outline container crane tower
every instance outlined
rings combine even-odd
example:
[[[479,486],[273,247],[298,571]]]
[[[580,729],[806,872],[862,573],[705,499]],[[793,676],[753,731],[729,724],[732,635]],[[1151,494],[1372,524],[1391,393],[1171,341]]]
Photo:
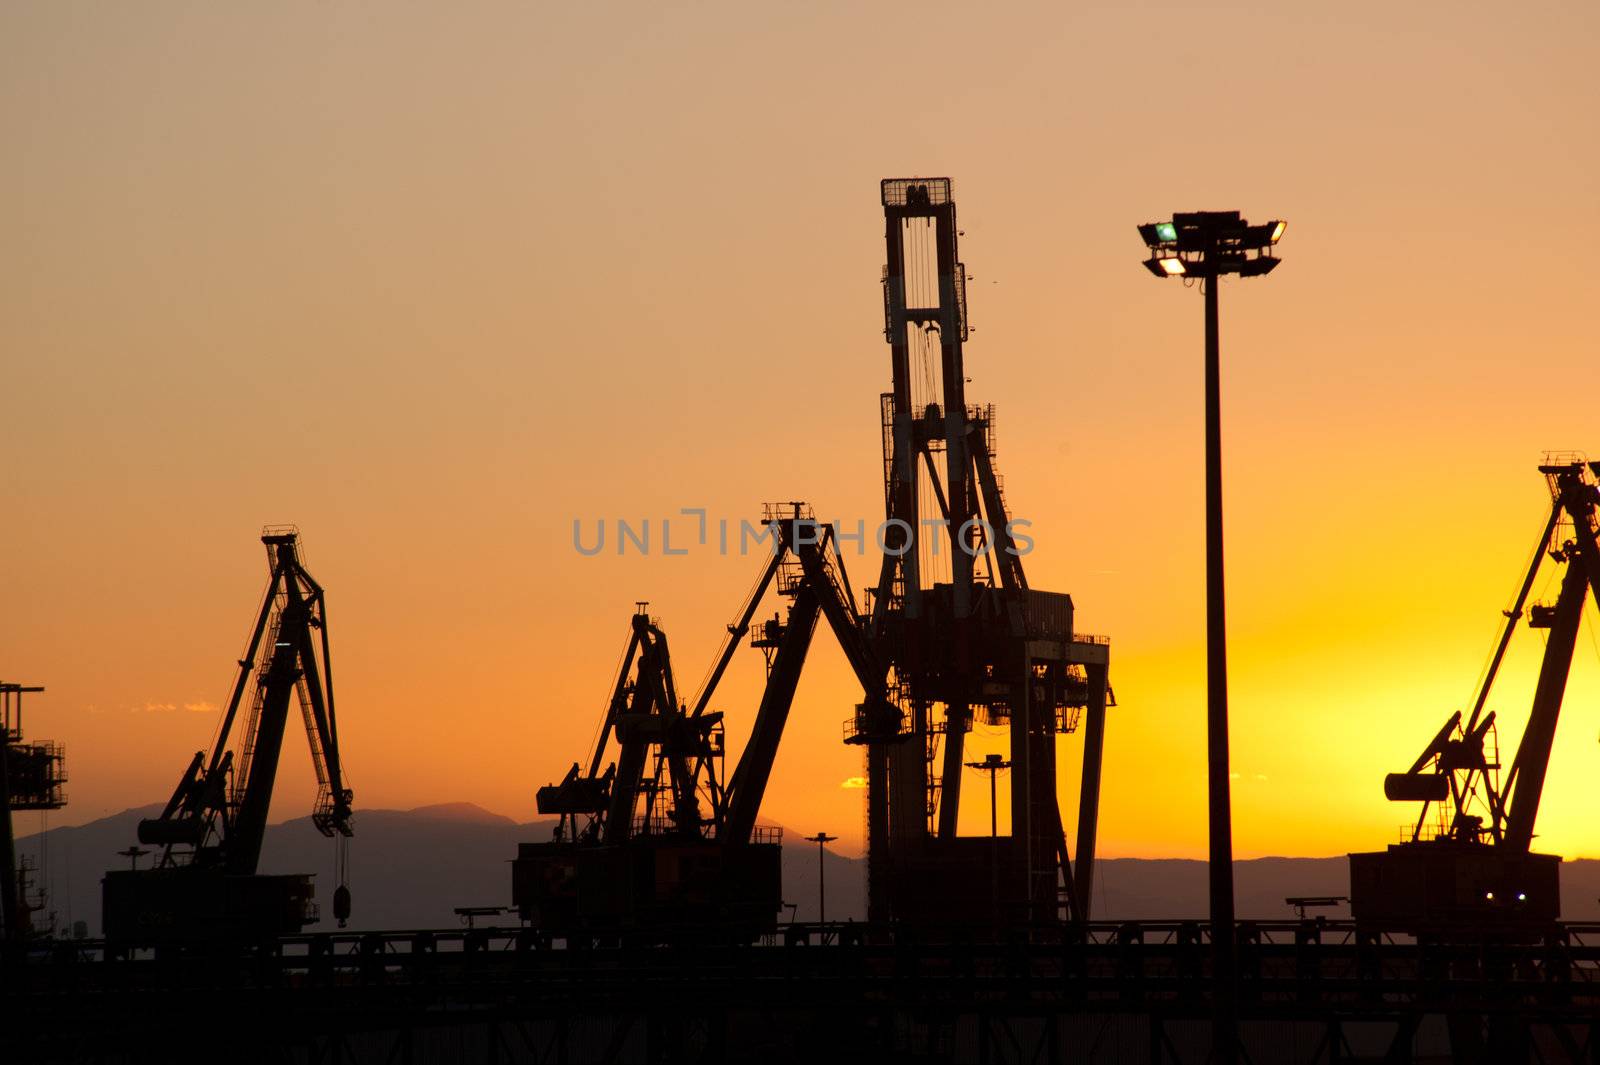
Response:
[[[886,248],[883,282],[884,337],[889,346],[893,390],[881,397],[886,547],[864,630],[901,713],[900,720],[860,718],[847,728],[848,740],[867,752],[869,914],[878,919],[935,920],[982,913],[992,905],[989,847],[999,845],[1001,921],[1043,923],[1089,915],[1106,708],[1110,705],[1109,640],[1075,633],[1070,595],[1031,588],[1023,566],[1027,544],[1007,507],[995,457],[995,408],[968,404],[963,347],[969,336],[966,268],[958,252],[959,231],[950,178],[909,178],[881,182]],[[1010,834],[999,841],[957,835],[966,737],[975,717],[1008,728],[1011,769]],[[1056,738],[1077,728],[1085,724],[1075,857],[1069,853],[1057,797]]]

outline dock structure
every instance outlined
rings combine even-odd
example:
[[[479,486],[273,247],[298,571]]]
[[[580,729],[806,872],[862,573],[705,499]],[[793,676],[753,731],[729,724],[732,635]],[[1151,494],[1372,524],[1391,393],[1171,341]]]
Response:
[[[1200,922],[1134,922],[1069,926],[1055,938],[996,942],[977,928],[932,941],[865,924],[795,925],[763,944],[695,942],[633,946],[546,940],[525,928],[490,928],[303,936],[228,955],[122,956],[98,942],[59,942],[7,970],[7,1061],[126,1063],[190,1060],[202,1047],[230,1046],[230,1061],[389,1063],[830,1061],[1204,1063],[1209,1053],[1213,992],[1209,928]],[[1353,1061],[1592,1062],[1600,1046],[1600,925],[1563,924],[1541,942],[1406,942],[1360,932],[1349,922],[1240,923],[1236,935],[1240,1045],[1253,1062],[1314,1065]],[[158,1033],[181,1032],[181,1046]]]

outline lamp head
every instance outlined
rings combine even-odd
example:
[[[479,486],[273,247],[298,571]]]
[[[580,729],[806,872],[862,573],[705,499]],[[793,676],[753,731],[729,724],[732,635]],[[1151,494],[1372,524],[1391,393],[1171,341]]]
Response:
[[[1278,266],[1271,252],[1286,230],[1287,222],[1275,219],[1260,225],[1251,225],[1236,211],[1175,212],[1171,221],[1141,224],[1137,228],[1151,254],[1143,264],[1156,277],[1176,276],[1212,278],[1225,274],[1236,274],[1247,277],[1266,275]]]

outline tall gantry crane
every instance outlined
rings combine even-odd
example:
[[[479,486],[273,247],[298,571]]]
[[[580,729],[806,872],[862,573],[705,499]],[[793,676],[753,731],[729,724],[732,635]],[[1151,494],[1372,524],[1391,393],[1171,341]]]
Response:
[[[21,941],[33,930],[29,914],[34,910],[21,888],[18,871],[12,813],[17,810],[54,810],[65,805],[64,785],[66,781],[64,750],[56,742],[25,742],[23,734],[23,695],[44,692],[44,687],[0,682],[0,931],[6,944]]]
[[[1105,714],[1109,701],[1109,641],[1074,633],[1071,596],[1031,588],[1023,568],[1027,544],[1007,507],[995,460],[994,408],[967,403],[964,346],[969,334],[965,266],[959,258],[956,212],[949,178],[913,178],[882,181],[887,263],[883,272],[884,336],[890,347],[893,390],[881,396],[886,548],[864,631],[902,717],[860,721],[849,741],[866,747],[870,914],[877,919],[940,920],[987,911],[992,897],[989,847],[1001,846],[1001,920],[1036,923],[1089,914]],[[966,735],[976,717],[1008,728],[1011,767],[1010,834],[999,841],[957,835]],[[1077,816],[1076,874],[1057,799],[1056,738],[1087,720]]]
[[[317,917],[309,874],[264,875],[257,872],[291,701],[299,701],[319,787],[311,819],[320,833],[338,839],[338,878],[333,911],[341,923],[349,916],[350,896],[343,874],[344,843],[352,834],[352,794],[345,779],[339,748],[324,590],[300,563],[296,530],[268,528],[262,535],[270,567],[269,586],[254,622],[212,751],[195,753],[161,814],[138,824],[138,842],[156,849],[152,868],[109,871],[102,881],[105,937],[124,942],[197,941],[216,936],[264,938],[296,933]]]
[[[1385,778],[1385,795],[1392,800],[1422,804],[1409,838],[1380,852],[1350,854],[1352,917],[1367,925],[1411,931],[1446,931],[1454,927],[1531,927],[1555,921],[1559,915],[1559,856],[1531,852],[1535,826],[1585,601],[1592,597],[1600,606],[1600,484],[1600,465],[1569,455],[1552,455],[1539,467],[1551,494],[1551,508],[1471,709],[1453,713],[1408,770]],[[1508,772],[1501,779],[1495,712],[1486,708],[1512,636],[1526,613],[1529,628],[1546,630],[1547,636],[1528,721]],[[1554,604],[1528,604],[1536,578],[1546,561],[1565,568]]]

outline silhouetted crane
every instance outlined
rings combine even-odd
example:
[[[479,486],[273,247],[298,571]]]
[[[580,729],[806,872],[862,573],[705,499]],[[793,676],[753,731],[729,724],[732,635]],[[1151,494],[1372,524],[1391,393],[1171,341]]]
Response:
[[[29,915],[32,909],[22,888],[16,854],[12,815],[15,810],[53,810],[65,805],[63,786],[66,779],[64,753],[59,744],[24,742],[22,702],[24,694],[44,692],[44,687],[0,682],[0,933],[8,944],[20,941],[33,931]]]
[[[320,788],[311,819],[322,835],[339,838],[339,883],[334,896],[334,913],[341,923],[349,916],[350,894],[343,880],[343,841],[352,834],[352,793],[346,785],[339,751],[324,591],[299,561],[295,530],[268,529],[262,536],[271,569],[270,584],[252,629],[216,742],[210,753],[196,752],[161,814],[138,824],[138,842],[160,848],[153,868],[109,871],[103,880],[104,930],[107,938],[127,942],[201,939],[218,936],[272,936],[296,933],[316,918],[311,877],[305,874],[261,875],[257,871],[291,700],[298,697]]]
[[[1447,930],[1453,927],[1537,926],[1559,917],[1559,856],[1531,853],[1531,843],[1585,600],[1592,595],[1600,605],[1600,522],[1595,511],[1600,499],[1600,463],[1586,463],[1569,456],[1553,456],[1539,467],[1549,486],[1552,503],[1533,556],[1469,714],[1453,713],[1408,771],[1387,776],[1384,793],[1391,800],[1423,803],[1410,839],[1381,852],[1350,854],[1352,916],[1362,924],[1412,931]],[[1501,782],[1494,712],[1485,711],[1498,671],[1526,606],[1529,627],[1546,629],[1548,635],[1528,721],[1507,776]],[[1546,559],[1565,569],[1556,603],[1527,605],[1536,576]]]
[[[863,721],[849,740],[866,748],[869,914],[874,920],[942,921],[992,911],[994,892],[988,869],[999,852],[1000,902],[1008,921],[1036,924],[1089,916],[1106,709],[1110,705],[1109,640],[1075,633],[1072,597],[1030,586],[1022,561],[1032,544],[1008,507],[996,459],[994,407],[968,403],[964,348],[970,332],[967,285],[951,179],[916,177],[881,181],[886,259],[883,275],[884,338],[889,348],[892,389],[880,399],[885,514],[882,564],[862,633],[904,715],[893,731]],[[992,842],[958,834],[967,735],[976,720],[1006,727],[1011,769],[1010,833]],[[1057,738],[1078,728],[1085,726],[1075,856],[1069,856],[1057,788]]]
[[[877,694],[875,715],[899,713],[883,703],[884,671],[871,657],[830,530],[817,523],[804,503],[770,504],[763,518],[774,545],[693,702],[680,700],[664,631],[640,603],[631,621],[629,637],[587,768],[575,762],[561,781],[537,790],[538,811],[559,817],[553,841],[521,844],[513,869],[513,899],[523,918],[541,930],[561,934],[577,931],[667,934],[683,928],[747,936],[772,930],[782,901],[780,833],[755,824],[818,617],[827,617],[867,692]],[[724,779],[723,713],[707,708],[756,611],[773,588],[790,603],[786,615],[761,624],[751,642],[767,654],[767,679],[747,744],[730,778]]]
[[[724,755],[722,713],[705,710],[709,691],[692,709],[680,700],[665,633],[641,601],[631,619],[628,642],[587,768],[575,762],[562,781],[537,790],[538,812],[559,816],[553,841],[522,844],[513,866],[513,899],[522,917],[544,932],[559,934],[717,927],[759,930],[772,923],[781,897],[780,853],[776,843],[725,849],[726,804],[721,769]]]

